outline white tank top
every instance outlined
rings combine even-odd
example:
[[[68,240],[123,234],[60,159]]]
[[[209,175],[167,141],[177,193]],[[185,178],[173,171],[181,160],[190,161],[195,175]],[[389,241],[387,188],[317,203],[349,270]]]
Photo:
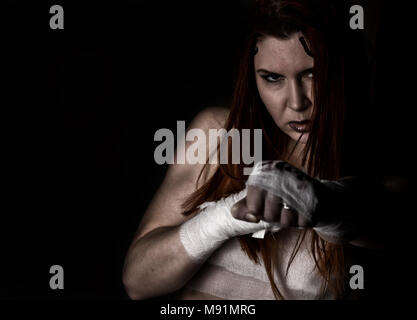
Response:
[[[205,263],[193,278],[187,283],[186,288],[230,300],[272,300],[276,299],[273,293],[262,259],[259,265],[252,261],[241,248],[238,238],[232,238],[216,251]],[[295,229],[284,229],[275,234],[280,238],[275,275],[275,282],[281,294],[288,300],[301,299],[305,300],[316,299],[334,299],[328,292],[322,295],[322,278],[319,274],[310,251],[311,236],[308,232],[290,267],[287,277],[285,275],[288,262],[300,231]]]

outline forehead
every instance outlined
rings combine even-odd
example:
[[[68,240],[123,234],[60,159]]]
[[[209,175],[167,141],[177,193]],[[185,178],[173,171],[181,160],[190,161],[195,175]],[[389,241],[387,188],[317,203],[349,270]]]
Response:
[[[258,52],[255,56],[255,69],[261,68],[266,69],[269,71],[280,73],[287,72],[299,72],[313,67],[314,61],[305,51],[299,39],[303,35],[300,33],[296,33],[286,39],[282,39],[271,36],[266,36],[260,39],[257,44]]]

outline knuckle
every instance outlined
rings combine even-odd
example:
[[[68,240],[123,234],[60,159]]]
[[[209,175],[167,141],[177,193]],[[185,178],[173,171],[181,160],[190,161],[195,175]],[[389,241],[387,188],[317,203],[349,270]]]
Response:
[[[289,211],[290,210],[283,209],[281,215],[281,220],[280,218],[281,226],[286,227],[292,226],[295,224],[297,224],[297,220],[296,217],[293,212]]]
[[[301,227],[305,228],[309,226],[307,221],[304,219],[299,219],[298,222],[298,226]]]
[[[274,222],[279,221],[279,210],[271,208],[269,208],[264,211],[264,220],[268,222]]]
[[[273,222],[275,219],[274,215],[269,212],[265,212],[264,217],[263,217],[265,221],[269,222]]]
[[[282,228],[286,228],[290,226],[289,223],[289,221],[284,219],[283,221],[281,218],[280,225]]]
[[[264,199],[262,195],[257,195],[256,197],[252,198],[253,197],[249,197],[247,198],[247,202],[246,204],[248,209],[259,214],[262,213],[262,212],[264,208]]]
[[[254,212],[259,213],[261,210],[261,204],[257,202],[248,202],[247,205],[248,210]]]

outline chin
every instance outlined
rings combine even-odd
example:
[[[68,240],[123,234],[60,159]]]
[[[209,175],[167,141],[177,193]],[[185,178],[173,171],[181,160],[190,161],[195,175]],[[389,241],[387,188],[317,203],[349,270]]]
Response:
[[[307,131],[306,133],[304,133],[300,141],[298,142],[301,144],[306,144],[308,140],[309,134]],[[292,135],[290,136],[292,140],[296,143],[300,137],[301,133],[292,133]]]

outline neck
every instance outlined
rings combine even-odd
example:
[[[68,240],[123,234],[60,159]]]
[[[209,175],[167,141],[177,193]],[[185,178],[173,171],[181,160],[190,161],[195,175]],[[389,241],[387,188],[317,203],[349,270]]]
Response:
[[[306,166],[302,166],[302,161],[304,154],[304,152],[305,144],[298,143],[298,144],[294,141],[291,140],[288,146],[286,155],[282,158],[295,167],[305,172],[306,172]],[[307,162],[308,160],[308,155],[307,157]]]

